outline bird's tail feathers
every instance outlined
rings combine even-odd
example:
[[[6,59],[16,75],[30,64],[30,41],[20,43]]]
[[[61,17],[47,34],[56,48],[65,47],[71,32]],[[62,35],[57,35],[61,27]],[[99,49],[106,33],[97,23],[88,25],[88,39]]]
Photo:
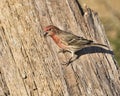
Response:
[[[110,48],[108,46],[103,44],[97,43],[91,43],[90,46],[97,46],[101,47]]]

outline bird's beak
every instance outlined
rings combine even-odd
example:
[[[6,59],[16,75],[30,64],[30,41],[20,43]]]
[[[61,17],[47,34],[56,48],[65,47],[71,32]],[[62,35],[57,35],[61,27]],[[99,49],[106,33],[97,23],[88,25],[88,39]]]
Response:
[[[48,36],[48,33],[46,31],[44,34],[44,37]]]

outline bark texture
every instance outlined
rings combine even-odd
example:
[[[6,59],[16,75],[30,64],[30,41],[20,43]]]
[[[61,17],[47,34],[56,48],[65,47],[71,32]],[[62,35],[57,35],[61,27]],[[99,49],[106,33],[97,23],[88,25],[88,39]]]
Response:
[[[0,96],[120,96],[120,79],[119,68],[116,63],[111,48],[106,49],[99,47],[93,47],[85,48],[76,53],[79,57],[79,58],[67,66],[62,64],[62,62],[67,61],[70,53],[62,54],[57,53],[59,49],[53,42],[50,38],[45,39],[43,36],[43,28],[48,25],[52,24],[64,30],[72,32],[77,35],[82,36],[85,38],[90,39],[98,43],[104,44],[110,46],[104,31],[104,29],[100,21],[97,13],[86,7],[82,9],[77,0],[1,0],[0,3]]]

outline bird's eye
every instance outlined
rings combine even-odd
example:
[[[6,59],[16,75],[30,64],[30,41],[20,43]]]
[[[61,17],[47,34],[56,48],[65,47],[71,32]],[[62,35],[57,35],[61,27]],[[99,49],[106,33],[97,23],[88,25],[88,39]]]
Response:
[[[49,31],[53,30],[51,29],[50,27]]]

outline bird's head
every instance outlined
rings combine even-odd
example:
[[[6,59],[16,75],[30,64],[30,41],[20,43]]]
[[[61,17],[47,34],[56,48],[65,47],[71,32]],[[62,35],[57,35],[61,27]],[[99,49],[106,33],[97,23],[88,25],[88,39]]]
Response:
[[[59,32],[59,28],[57,28],[57,27],[53,25],[50,25],[46,27],[42,30],[45,32],[44,36],[51,36],[58,33],[56,32]]]

